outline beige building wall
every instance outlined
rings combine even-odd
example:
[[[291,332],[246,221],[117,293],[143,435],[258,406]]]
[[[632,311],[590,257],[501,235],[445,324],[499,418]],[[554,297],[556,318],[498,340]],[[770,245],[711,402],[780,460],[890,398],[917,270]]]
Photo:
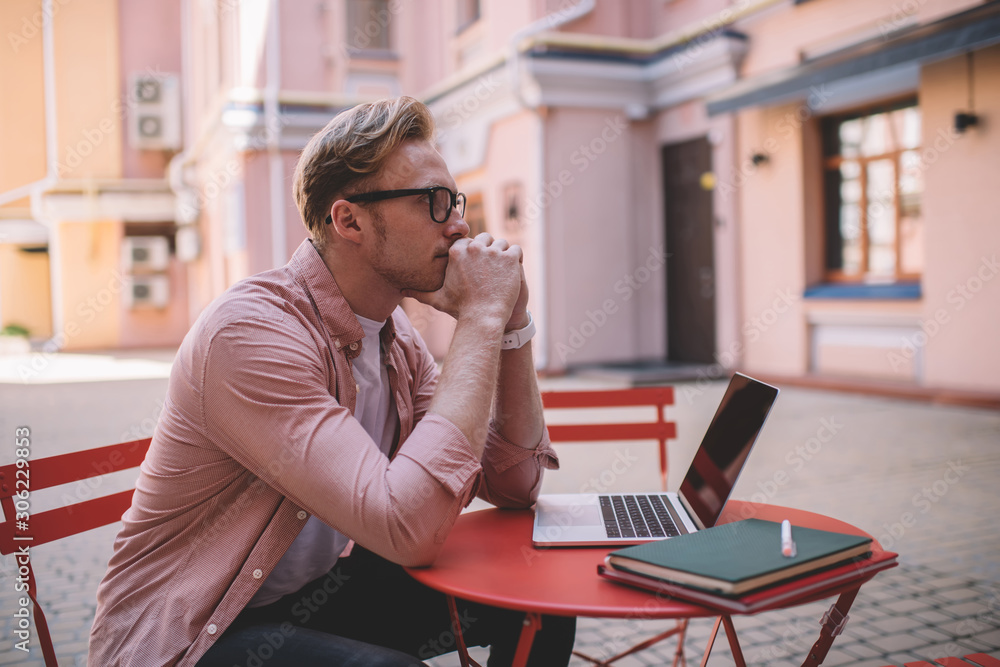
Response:
[[[795,376],[811,374],[893,382],[940,389],[998,392],[998,358],[989,342],[1000,327],[1000,295],[992,279],[1000,270],[992,255],[1000,246],[995,216],[999,163],[996,131],[987,120],[959,136],[953,129],[955,112],[968,107],[969,91],[965,56],[923,66],[917,92],[922,116],[924,257],[921,299],[803,298],[804,288],[823,282],[822,158],[818,130],[822,109],[810,108],[804,101],[739,110],[734,175],[742,223],[740,246],[745,366],[750,372]],[[796,53],[821,53],[837,41],[859,41],[868,29],[892,31],[918,20],[888,3],[856,3],[846,0],[843,13],[826,11],[821,3],[810,3],[747,23],[753,44],[745,66],[747,74],[796,66]],[[1000,49],[994,47],[973,54],[975,107],[984,119],[999,107]],[[929,20],[962,8],[929,0],[921,4],[919,20]],[[756,167],[747,160],[753,153],[765,153],[769,159]]]
[[[897,351],[904,359],[912,355],[910,348],[925,349],[925,381],[927,385],[1000,392],[1000,356],[995,348],[1000,327],[1000,201],[1000,128],[995,120],[1000,112],[1000,45],[973,54],[974,103],[983,123],[959,135],[952,130],[955,111],[967,108],[969,97],[966,57],[957,57],[923,68],[921,90],[926,188],[924,202],[927,264],[920,326]]]
[[[0,93],[0,194],[45,178],[46,173],[45,102],[43,84],[43,44],[40,0],[11,0],[0,4],[0,24],[10,29],[5,31],[4,48],[0,49]],[[22,201],[13,203],[22,208],[26,203]]]
[[[742,75],[745,79],[767,71],[798,65],[802,60],[827,54],[872,38],[885,38],[897,31],[946,16],[983,3],[983,0],[916,0],[912,2],[900,2],[896,0],[837,0],[837,3],[809,2],[758,13],[739,23],[739,30],[747,35],[752,46],[744,63]]]
[[[122,293],[126,286],[125,278],[119,269],[121,249],[122,227],[120,221],[104,220],[83,223],[73,222],[60,223],[56,229],[59,247],[61,307],[60,315],[61,325],[56,333],[62,340],[64,350],[109,349],[118,347],[121,341]]]
[[[50,292],[49,257],[48,253],[26,252],[23,246],[5,243],[0,245],[0,328],[13,324],[27,328],[31,339],[44,339],[52,336],[52,315],[50,307]]]
[[[642,305],[662,300],[665,283],[662,240],[658,243],[638,231],[656,227],[648,215],[641,219],[633,184],[644,181],[645,162],[635,159],[631,124],[622,111],[579,108],[553,108],[545,115],[542,164],[543,170],[537,191],[529,189],[529,200],[543,229],[546,267],[545,290],[548,296],[549,342],[546,358],[549,370],[559,370],[574,365],[631,360],[638,352],[637,326]],[[630,286],[626,277],[632,277],[638,287]]]
[[[741,333],[744,345],[744,368],[753,373],[800,375],[806,372],[808,361],[807,342],[801,296],[805,287],[804,157],[801,127],[788,126],[789,113],[793,118],[798,104],[747,110],[738,115],[738,161],[729,184],[736,190],[741,212],[740,248],[742,319]],[[770,156],[768,162],[756,167],[744,157],[765,149]]]
[[[118,0],[94,0],[82,3],[65,3],[54,15],[55,64],[59,176],[64,179],[116,179],[122,176],[123,103],[120,86]]]

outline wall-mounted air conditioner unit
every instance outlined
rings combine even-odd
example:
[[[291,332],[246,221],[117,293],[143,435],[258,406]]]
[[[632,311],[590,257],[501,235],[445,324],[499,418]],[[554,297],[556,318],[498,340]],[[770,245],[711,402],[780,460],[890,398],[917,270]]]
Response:
[[[169,242],[166,236],[130,236],[124,238],[122,263],[126,273],[138,273],[166,271],[169,265]]]
[[[169,301],[169,280],[167,275],[162,274],[142,275],[130,276],[127,282],[124,297],[125,306],[131,309],[146,307],[165,308]]]
[[[181,112],[179,79],[177,75],[166,74],[136,74],[131,77],[130,84],[128,128],[130,146],[139,149],[180,150],[181,146],[180,116]]]

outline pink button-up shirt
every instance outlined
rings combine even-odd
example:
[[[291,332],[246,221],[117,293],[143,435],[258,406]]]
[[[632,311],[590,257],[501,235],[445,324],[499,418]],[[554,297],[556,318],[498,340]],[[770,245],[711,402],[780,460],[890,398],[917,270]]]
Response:
[[[106,574],[98,590],[98,608],[90,637],[90,665],[193,665],[245,607],[312,514],[388,560],[409,566],[431,564],[457,516],[476,493],[496,505],[527,507],[537,498],[543,469],[559,465],[546,434],[535,450],[518,447],[490,428],[482,461],[476,459],[464,434],[449,420],[427,411],[439,375],[434,360],[400,308],[381,332],[392,393],[399,418],[398,450],[391,460],[385,457],[353,416],[357,392],[349,361],[359,352],[364,333],[317,251],[306,240],[284,267],[240,281],[206,309],[183,342],[172,370],[167,399]]]

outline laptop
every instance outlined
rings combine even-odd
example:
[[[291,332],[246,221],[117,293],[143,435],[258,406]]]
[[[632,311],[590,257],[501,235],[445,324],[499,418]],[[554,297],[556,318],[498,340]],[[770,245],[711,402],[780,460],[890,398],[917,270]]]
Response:
[[[541,494],[536,502],[532,540],[535,547],[584,546],[622,546],[663,539],[713,526],[721,514],[778,394],[777,388],[737,372],[732,378],[686,474],[678,492],[554,494]]]

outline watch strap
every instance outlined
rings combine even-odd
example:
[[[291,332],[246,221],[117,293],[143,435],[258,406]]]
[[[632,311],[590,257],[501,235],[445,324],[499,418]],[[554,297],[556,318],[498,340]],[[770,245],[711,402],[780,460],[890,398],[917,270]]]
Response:
[[[527,325],[520,329],[504,333],[501,342],[501,350],[518,349],[525,345],[536,334],[536,328],[532,317],[530,311],[527,311],[529,321]]]

